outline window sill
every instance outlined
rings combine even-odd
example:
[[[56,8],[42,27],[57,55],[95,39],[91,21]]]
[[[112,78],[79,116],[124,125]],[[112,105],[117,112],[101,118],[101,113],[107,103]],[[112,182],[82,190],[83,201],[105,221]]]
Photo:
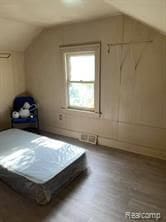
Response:
[[[74,116],[92,118],[99,118],[102,116],[100,115],[102,114],[91,111],[80,110],[67,108],[61,108],[61,110],[62,110],[64,114],[68,114]]]

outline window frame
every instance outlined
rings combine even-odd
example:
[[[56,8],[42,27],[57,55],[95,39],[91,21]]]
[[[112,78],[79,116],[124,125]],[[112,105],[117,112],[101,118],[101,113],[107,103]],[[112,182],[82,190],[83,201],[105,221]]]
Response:
[[[100,66],[100,52],[101,48],[100,43],[97,43],[93,44],[78,45],[72,46],[66,46],[62,47],[63,51],[63,64],[65,76],[65,109],[66,109],[89,112],[94,113],[99,113],[100,111]],[[71,81],[69,75],[71,74],[67,72],[70,69],[69,64],[69,59],[70,55],[77,55],[90,54],[93,52],[95,56],[95,80],[93,81]],[[93,83],[94,85],[94,108],[83,107],[77,106],[70,106],[69,101],[69,84],[73,82],[85,84],[88,83]]]

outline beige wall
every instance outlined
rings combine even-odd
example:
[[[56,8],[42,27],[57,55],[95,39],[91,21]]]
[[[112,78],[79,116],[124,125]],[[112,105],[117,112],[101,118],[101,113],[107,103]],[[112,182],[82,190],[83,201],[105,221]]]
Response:
[[[0,59],[0,130],[3,129],[10,127],[10,111],[14,97],[25,91],[25,82],[24,61],[24,54],[20,52],[9,52],[11,53],[11,57],[7,59]]]
[[[27,80],[27,88],[37,99],[40,105],[41,129],[70,136],[78,137],[80,132],[88,132],[99,136],[99,143],[106,145],[141,153],[166,159],[166,62],[166,38],[160,34],[148,27],[127,17],[118,16],[91,22],[68,25],[48,29],[42,32],[25,53],[25,57]],[[63,111],[61,108],[64,104],[64,74],[62,70],[62,65],[61,52],[58,45],[67,44],[91,42],[92,41],[102,41],[101,76],[101,107],[102,115],[100,118],[96,116],[86,115],[83,113]],[[111,48],[110,54],[107,53],[107,44],[111,42],[149,40],[153,38],[153,43],[145,45],[143,44],[122,48],[118,46]],[[123,55],[127,55],[121,74],[120,71],[120,65]],[[139,59],[142,53],[139,65],[135,71],[135,65]],[[63,113],[63,120],[58,119],[59,113]]]

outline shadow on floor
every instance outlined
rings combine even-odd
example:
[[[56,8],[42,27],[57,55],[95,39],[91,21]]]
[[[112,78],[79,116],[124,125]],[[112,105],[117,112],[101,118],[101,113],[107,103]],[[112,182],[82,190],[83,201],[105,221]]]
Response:
[[[61,190],[58,192],[60,193],[55,196],[53,196],[52,201],[48,204],[44,206],[40,206],[28,199],[22,196],[14,191],[9,187],[5,184],[2,182],[0,182],[0,222],[38,222],[55,221],[48,219],[56,215],[60,210],[67,199],[71,197],[74,192],[82,185],[88,176],[88,172],[84,172],[74,180],[72,181],[70,185],[66,186]],[[66,221],[62,219],[57,221]]]

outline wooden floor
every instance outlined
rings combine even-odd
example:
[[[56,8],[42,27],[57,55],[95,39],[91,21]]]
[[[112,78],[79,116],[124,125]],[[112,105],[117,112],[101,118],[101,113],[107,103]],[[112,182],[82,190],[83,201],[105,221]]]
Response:
[[[162,217],[161,221],[166,221],[166,162],[161,160],[154,159],[113,149],[100,146],[96,146],[84,144],[73,139],[63,138],[65,141],[82,146],[87,149],[87,154],[89,171],[87,175],[83,175],[76,179],[73,183],[57,195],[49,205],[41,207],[17,194],[0,181],[0,222],[123,222],[129,220],[125,220],[125,211],[132,211],[155,212],[160,212]]]

